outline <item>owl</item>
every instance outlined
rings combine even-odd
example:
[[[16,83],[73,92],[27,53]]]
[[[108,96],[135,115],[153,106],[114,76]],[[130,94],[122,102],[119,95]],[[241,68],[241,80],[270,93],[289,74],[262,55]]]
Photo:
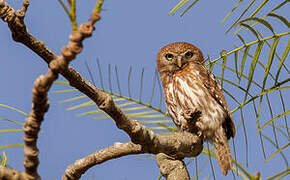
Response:
[[[201,51],[192,44],[184,42],[175,42],[163,47],[159,52],[157,56],[157,64],[164,91],[164,96],[168,113],[177,127],[182,131],[188,131],[197,134],[205,140],[213,144],[216,154],[218,162],[223,174],[226,175],[228,170],[232,169],[232,158],[228,142],[230,138],[235,136],[235,128],[234,123],[220,85],[215,77],[203,64],[204,59]]]

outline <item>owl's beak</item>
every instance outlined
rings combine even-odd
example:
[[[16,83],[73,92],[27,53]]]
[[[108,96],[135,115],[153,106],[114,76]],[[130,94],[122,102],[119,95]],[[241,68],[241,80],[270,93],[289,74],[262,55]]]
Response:
[[[179,68],[182,66],[182,58],[183,57],[179,56],[178,55],[176,63]]]

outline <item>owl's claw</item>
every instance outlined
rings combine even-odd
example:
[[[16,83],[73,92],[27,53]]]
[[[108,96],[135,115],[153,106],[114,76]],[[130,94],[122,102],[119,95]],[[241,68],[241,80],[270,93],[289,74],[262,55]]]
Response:
[[[202,135],[202,129],[204,129],[204,127],[202,123],[203,122],[197,121],[195,124],[195,125],[198,130],[197,129],[197,134],[200,138]]]
[[[202,136],[202,131],[198,130],[197,132],[197,136],[200,137]]]
[[[200,137],[202,134],[199,127],[195,124],[199,122],[199,118],[201,117],[201,111],[197,109],[190,109],[188,110],[187,110],[181,114],[183,121],[181,124],[181,129],[186,131],[191,132],[196,134]]]
[[[203,124],[199,121],[197,122],[195,123],[197,124],[195,124],[198,129],[204,129],[204,128]]]
[[[188,109],[190,110],[186,110],[183,115],[186,120],[192,122],[194,122],[198,120],[201,115],[201,111],[197,109]]]

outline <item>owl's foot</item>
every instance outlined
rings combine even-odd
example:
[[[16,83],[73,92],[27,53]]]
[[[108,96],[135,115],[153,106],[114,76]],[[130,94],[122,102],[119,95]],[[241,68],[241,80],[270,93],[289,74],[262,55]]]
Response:
[[[197,134],[200,138],[202,135],[202,129],[204,129],[204,128],[203,124],[199,121],[198,120],[195,124],[195,125],[198,130],[197,129]]]
[[[197,136],[200,137],[202,136],[202,131],[198,130],[197,132]]]
[[[204,129],[204,128],[203,124],[199,121],[197,122],[195,123],[197,124],[195,124],[198,129]]]
[[[195,122],[199,119],[201,115],[201,111],[196,109],[188,109],[190,110],[186,110],[183,115],[185,119],[191,123]]]
[[[201,132],[200,132],[198,133],[199,129],[200,128],[197,128],[196,124],[201,116],[201,111],[196,109],[189,109],[182,113],[182,116],[184,121],[181,126],[181,129],[183,129],[189,132],[196,133],[194,134],[199,134],[198,136],[202,135],[201,134]]]

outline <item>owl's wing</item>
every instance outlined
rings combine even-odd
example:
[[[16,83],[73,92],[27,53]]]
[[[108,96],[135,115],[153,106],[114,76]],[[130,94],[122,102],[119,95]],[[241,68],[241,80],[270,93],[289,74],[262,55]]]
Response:
[[[223,107],[227,114],[227,116],[224,123],[223,124],[224,130],[225,128],[226,134],[228,139],[235,136],[235,127],[234,122],[231,115],[230,111],[222,91],[222,88],[219,82],[211,72],[203,66],[201,64],[200,77],[204,85],[207,89],[212,97]]]

